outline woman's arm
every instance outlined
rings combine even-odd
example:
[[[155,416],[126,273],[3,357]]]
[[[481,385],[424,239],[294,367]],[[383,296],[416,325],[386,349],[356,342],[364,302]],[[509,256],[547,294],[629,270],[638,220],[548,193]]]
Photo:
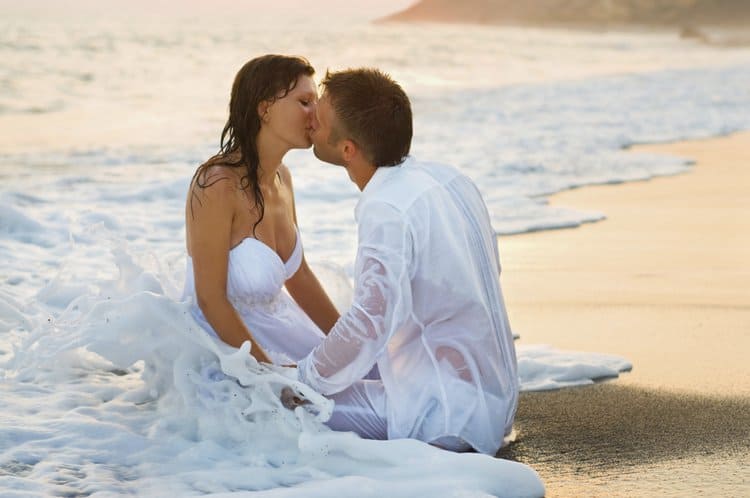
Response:
[[[232,223],[236,193],[235,179],[231,173],[209,172],[205,189],[194,185],[190,188],[195,190],[188,194],[188,208],[186,212],[188,227],[188,246],[192,255],[197,302],[206,319],[222,341],[238,349],[247,339],[252,343],[251,353],[258,361],[271,363],[269,358],[254,339],[226,295],[227,282],[228,257],[230,248]]]
[[[286,288],[292,297],[319,328],[326,334],[331,330],[340,316],[332,302],[315,275],[303,257],[302,263],[300,267],[293,277],[286,281]]]
[[[338,319],[340,315],[314,273],[309,267],[303,254],[301,266],[298,270],[285,284],[286,288],[290,295],[320,329],[327,335]],[[297,219],[292,180],[288,167],[282,166],[280,172],[283,180],[288,185],[292,195],[292,209],[295,226],[297,224]]]

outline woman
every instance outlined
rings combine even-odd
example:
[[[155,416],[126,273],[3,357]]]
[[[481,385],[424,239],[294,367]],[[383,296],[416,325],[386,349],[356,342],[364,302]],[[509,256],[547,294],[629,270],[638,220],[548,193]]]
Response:
[[[221,135],[220,152],[198,168],[192,179],[186,203],[187,265],[185,295],[193,298],[195,318],[209,331],[231,346],[238,347],[247,339],[252,343],[251,353],[258,361],[285,364],[297,362],[316,346],[339,318],[339,314],[305,261],[297,224],[291,173],[281,160],[290,149],[311,147],[310,130],[317,98],[313,67],[303,58],[267,55],[248,61],[237,74],[232,88],[229,117]]]

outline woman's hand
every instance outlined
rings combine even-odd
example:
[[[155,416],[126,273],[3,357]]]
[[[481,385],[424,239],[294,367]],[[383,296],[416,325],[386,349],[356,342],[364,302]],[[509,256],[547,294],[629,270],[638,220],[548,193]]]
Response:
[[[291,388],[287,386],[281,389],[280,398],[283,406],[288,409],[293,410],[297,407],[307,405],[311,403],[310,401],[300,396]]]

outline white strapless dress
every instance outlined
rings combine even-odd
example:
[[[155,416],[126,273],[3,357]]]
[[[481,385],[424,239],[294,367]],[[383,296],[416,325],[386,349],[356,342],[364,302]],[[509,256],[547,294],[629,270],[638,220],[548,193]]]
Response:
[[[275,251],[259,240],[251,237],[246,238],[229,251],[227,290],[228,297],[255,339],[275,364],[286,364],[295,363],[303,358],[324,339],[324,335],[314,322],[284,290],[284,282],[293,276],[301,265],[303,252],[300,234],[297,229],[295,247],[288,261],[284,262]],[[218,337],[197,304],[192,258],[188,255],[183,297],[192,299],[192,313],[197,322],[209,333]]]

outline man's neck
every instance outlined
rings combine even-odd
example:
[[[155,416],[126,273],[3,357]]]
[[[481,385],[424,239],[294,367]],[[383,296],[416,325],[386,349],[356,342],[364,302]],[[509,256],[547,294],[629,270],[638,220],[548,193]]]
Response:
[[[353,161],[353,162],[345,166],[351,180],[356,184],[360,191],[363,191],[377,170],[377,167],[370,163],[362,161]]]

